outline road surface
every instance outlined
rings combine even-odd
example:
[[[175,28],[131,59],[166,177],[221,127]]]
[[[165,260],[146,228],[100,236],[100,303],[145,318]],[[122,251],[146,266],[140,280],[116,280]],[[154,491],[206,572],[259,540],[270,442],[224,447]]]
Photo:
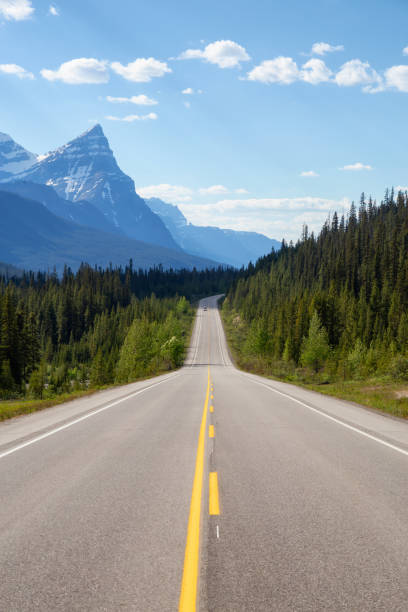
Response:
[[[0,611],[51,611],[221,611],[408,611],[408,424],[357,406],[285,384],[240,372],[231,364],[214,297],[201,302],[186,366],[178,372],[111,390],[0,424]]]

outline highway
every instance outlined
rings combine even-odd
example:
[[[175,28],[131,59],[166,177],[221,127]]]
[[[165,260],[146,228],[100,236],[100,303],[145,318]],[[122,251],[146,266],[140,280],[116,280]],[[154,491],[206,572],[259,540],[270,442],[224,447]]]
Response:
[[[238,371],[231,362],[214,296],[200,302],[189,352],[183,369],[159,377],[108,390],[0,424],[0,608],[1,612],[112,611],[269,611],[408,611],[408,424],[361,407],[283,383]]]

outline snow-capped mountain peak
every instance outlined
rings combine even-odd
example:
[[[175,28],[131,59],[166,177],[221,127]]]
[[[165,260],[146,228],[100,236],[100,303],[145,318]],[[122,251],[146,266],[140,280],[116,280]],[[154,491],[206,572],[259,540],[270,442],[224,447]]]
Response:
[[[37,158],[34,154],[28,151],[16,142],[7,134],[0,132],[0,180],[5,180],[17,173],[24,171],[35,163]]]
[[[154,214],[136,192],[133,180],[120,169],[101,126],[96,124],[76,138],[53,151],[39,157],[34,165],[13,176],[13,180],[41,183],[53,187],[60,197],[75,203],[86,201],[94,204],[105,217],[115,228],[120,229],[130,237],[167,247],[180,249],[160,218]]]

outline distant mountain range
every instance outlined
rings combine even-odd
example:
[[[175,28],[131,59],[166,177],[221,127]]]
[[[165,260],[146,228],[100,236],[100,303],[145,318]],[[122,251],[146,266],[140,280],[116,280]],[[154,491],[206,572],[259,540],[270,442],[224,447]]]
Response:
[[[51,270],[55,267],[58,273],[62,271],[65,264],[76,270],[84,262],[106,268],[111,263],[115,265],[126,265],[131,257],[135,268],[149,268],[161,265],[166,268],[192,268],[203,269],[216,266],[215,262],[187,254],[182,251],[166,248],[84,226],[62,218],[51,213],[43,204],[0,189],[0,261],[6,261],[20,268],[36,270]]]
[[[15,142],[10,136],[0,133],[0,180],[2,217],[0,257],[9,264],[35,269],[56,267],[60,270],[65,262],[75,269],[81,261],[99,265],[126,263],[132,256],[135,268],[161,264],[165,267],[198,267],[213,266],[219,263],[240,267],[281,246],[278,242],[259,234],[191,225],[177,207],[157,199],[143,200],[136,192],[133,180],[120,169],[100,125],[96,125],[69,143],[45,155],[34,155]],[[20,211],[20,218],[15,213],[16,209]]]
[[[183,250],[192,254],[204,256],[237,267],[245,266],[250,261],[254,262],[260,257],[274,250],[279,250],[281,244],[277,241],[255,232],[237,231],[210,226],[196,226],[188,222],[177,206],[165,202],[157,198],[146,199],[147,206],[160,217],[175,240]]]

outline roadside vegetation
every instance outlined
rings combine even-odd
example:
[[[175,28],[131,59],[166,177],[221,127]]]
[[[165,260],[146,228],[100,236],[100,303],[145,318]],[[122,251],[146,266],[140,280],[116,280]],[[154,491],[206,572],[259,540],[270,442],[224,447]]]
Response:
[[[379,205],[362,195],[358,211],[353,204],[347,218],[335,216],[326,222],[318,236],[310,235],[306,226],[297,245],[283,243],[281,251],[264,257],[235,280],[223,304],[223,317],[229,341],[237,364],[244,369],[309,387],[325,393],[360,403],[405,418],[408,414],[408,196],[400,192],[396,198],[391,190]]]
[[[149,377],[180,367],[189,341],[195,309],[193,304],[201,295],[222,292],[236,272],[230,270],[166,272],[162,270],[134,271],[131,265],[125,269],[98,270],[83,265],[76,274],[67,269],[60,279],[54,274],[26,274],[20,278],[8,279],[4,277],[0,280],[0,420],[19,414],[30,412],[116,384],[122,384]]]

